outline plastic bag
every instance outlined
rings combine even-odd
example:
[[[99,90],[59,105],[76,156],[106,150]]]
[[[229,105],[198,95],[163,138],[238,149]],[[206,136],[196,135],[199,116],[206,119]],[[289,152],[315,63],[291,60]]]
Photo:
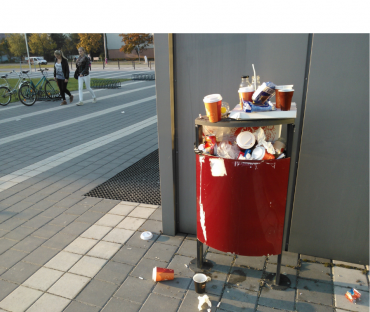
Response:
[[[238,159],[238,158],[240,151],[240,150],[237,145],[230,144],[232,143],[228,141],[223,141],[219,143],[217,143],[217,147],[215,149],[215,155],[216,155],[222,158],[233,159]]]
[[[253,134],[256,136],[257,143],[258,142],[257,146],[262,146],[266,149],[268,153],[273,154],[275,154],[275,150],[271,142],[266,142],[266,139],[264,131],[261,127]]]

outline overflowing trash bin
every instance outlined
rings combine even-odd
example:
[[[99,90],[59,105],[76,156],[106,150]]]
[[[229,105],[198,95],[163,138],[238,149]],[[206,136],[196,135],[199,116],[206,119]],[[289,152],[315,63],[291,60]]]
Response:
[[[293,93],[293,85],[277,86],[271,82],[263,83],[258,87],[254,87],[244,80],[249,76],[243,76],[239,92],[239,103],[231,110],[220,94],[212,94],[204,97],[206,115],[200,115],[195,120],[195,139],[194,150],[196,154],[197,231],[197,258],[190,262],[190,268],[196,272],[208,270],[212,266],[210,262],[203,259],[203,244],[223,252],[245,256],[263,256],[278,255],[277,272],[274,276],[276,285],[280,284],[280,269],[286,209],[291,154],[294,131],[294,124],[297,111],[295,102],[291,102]],[[277,89],[280,95],[280,107],[270,101]],[[287,125],[287,138],[281,138],[281,125]]]

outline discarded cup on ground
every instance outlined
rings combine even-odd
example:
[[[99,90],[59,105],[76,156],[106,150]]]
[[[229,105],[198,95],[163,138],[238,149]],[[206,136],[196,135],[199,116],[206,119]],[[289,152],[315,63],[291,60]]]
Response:
[[[156,282],[168,280],[173,280],[174,278],[174,270],[172,269],[156,267],[153,268],[152,278],[154,282]]]
[[[221,120],[221,116],[222,96],[219,94],[212,94],[204,97],[203,101],[205,105],[206,114],[208,117],[210,122],[217,122]]]
[[[148,240],[152,238],[153,236],[153,234],[151,232],[147,231],[143,232],[140,236],[140,238],[144,240]]]
[[[280,102],[278,98],[278,94],[279,90],[284,89],[293,89],[293,85],[278,85],[280,86],[275,86],[275,92],[276,104],[276,108],[281,108],[280,106]]]
[[[211,281],[211,278],[202,273],[198,273],[193,276],[193,279],[196,293],[200,294],[205,293],[206,285],[207,282]]]
[[[258,146],[253,150],[252,155],[252,159],[257,160],[262,160],[275,159],[274,155],[268,153],[264,147],[262,146]]]
[[[246,150],[251,148],[254,146],[256,138],[255,137],[252,133],[248,131],[244,131],[239,134],[236,139],[237,144],[242,150]]]
[[[291,102],[294,92],[294,90],[292,89],[279,89],[277,95],[277,101],[278,101],[280,105],[281,111],[289,111],[291,107]]]
[[[247,87],[239,88],[238,93],[239,91],[239,96],[241,108],[243,109],[243,103],[242,98],[245,101],[252,101],[252,96],[255,90],[254,91],[254,87],[250,86],[251,87]]]

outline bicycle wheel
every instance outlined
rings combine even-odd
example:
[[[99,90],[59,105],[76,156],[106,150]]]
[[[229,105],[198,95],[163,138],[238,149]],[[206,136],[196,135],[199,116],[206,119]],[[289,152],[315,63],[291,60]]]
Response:
[[[60,93],[59,88],[56,81],[53,79],[48,79],[50,80],[46,80],[46,82],[44,88],[46,96],[50,99],[54,99],[55,98],[60,97]]]
[[[35,89],[28,84],[23,84],[20,88],[18,92],[18,96],[20,100],[24,105],[29,106],[33,105],[36,101],[37,98]]]
[[[0,87],[0,105],[5,106],[9,104],[11,100],[11,95],[10,90],[6,87]]]

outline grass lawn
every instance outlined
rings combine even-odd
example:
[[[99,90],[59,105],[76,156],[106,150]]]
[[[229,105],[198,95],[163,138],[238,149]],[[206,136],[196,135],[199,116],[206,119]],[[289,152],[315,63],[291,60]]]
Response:
[[[78,80],[77,80],[72,77],[71,76],[68,82],[67,89],[70,91],[74,91],[78,90]],[[11,89],[12,88],[13,88],[17,82],[19,80],[17,79],[8,79],[8,81]],[[12,95],[11,102],[9,103],[17,102],[19,101],[17,96]],[[36,85],[40,79],[41,78],[32,78],[33,83]],[[110,80],[112,79],[96,78],[91,78],[91,81],[98,80]],[[132,80],[130,79],[126,79],[120,78],[122,79],[113,79],[121,82],[126,81]],[[5,83],[5,80],[4,79],[0,79],[0,86]],[[36,88],[39,89],[39,88],[40,87]],[[53,78],[48,78],[51,79]]]

